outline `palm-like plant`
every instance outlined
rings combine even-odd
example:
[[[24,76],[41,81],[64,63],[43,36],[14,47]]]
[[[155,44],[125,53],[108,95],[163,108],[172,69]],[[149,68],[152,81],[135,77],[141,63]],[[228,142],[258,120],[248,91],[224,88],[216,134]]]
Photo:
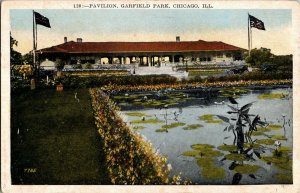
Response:
[[[232,110],[227,112],[229,114],[234,114],[238,117],[234,118],[228,118],[220,115],[216,115],[225,122],[229,123],[229,127],[228,125],[224,130],[225,131],[232,131],[235,137],[234,140],[234,145],[236,145],[242,154],[244,151],[244,145],[245,141],[248,142],[252,143],[251,136],[251,135],[253,131],[257,131],[257,126],[259,125],[263,127],[267,125],[267,123],[260,120],[260,119],[259,115],[257,115],[249,114],[250,108],[253,104],[254,102],[249,103],[245,105],[240,108],[238,107],[238,103],[234,98],[230,97],[228,98],[231,104],[236,105],[236,107],[229,105],[227,106]],[[230,123],[231,120],[236,122],[234,123]],[[251,121],[251,117],[255,117],[252,119]]]

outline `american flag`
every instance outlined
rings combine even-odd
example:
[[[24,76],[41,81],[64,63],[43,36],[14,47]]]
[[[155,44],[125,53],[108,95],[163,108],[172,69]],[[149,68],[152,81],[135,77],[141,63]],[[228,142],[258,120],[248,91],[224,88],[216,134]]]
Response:
[[[34,12],[36,24],[42,25],[46,27],[51,28],[49,21],[50,20],[46,17],[45,17],[39,13],[38,12]]]
[[[264,23],[262,21],[251,15],[249,15],[250,22],[250,26],[256,28],[260,30],[265,30]]]

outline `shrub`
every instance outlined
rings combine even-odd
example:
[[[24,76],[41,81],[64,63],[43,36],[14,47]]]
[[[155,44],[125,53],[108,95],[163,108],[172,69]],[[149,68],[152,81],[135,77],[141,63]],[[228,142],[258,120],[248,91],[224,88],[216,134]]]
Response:
[[[88,88],[99,87],[109,85],[126,85],[130,86],[147,85],[151,85],[164,84],[162,83],[169,84],[176,83],[177,79],[174,77],[167,75],[156,75],[138,76],[134,76],[131,75],[127,76],[110,76],[88,77],[81,77],[69,76],[65,76],[62,81],[65,87],[74,88],[78,87],[83,88]]]
[[[123,122],[117,111],[118,109],[115,105],[101,90],[95,89],[90,89],[90,93],[92,98],[92,103],[95,119],[95,123],[98,129],[98,131],[104,143],[104,149],[109,175],[113,184],[161,184],[178,183],[180,179],[177,175],[173,179],[169,179],[169,169],[166,162],[166,158],[154,152],[150,143],[146,141]]]

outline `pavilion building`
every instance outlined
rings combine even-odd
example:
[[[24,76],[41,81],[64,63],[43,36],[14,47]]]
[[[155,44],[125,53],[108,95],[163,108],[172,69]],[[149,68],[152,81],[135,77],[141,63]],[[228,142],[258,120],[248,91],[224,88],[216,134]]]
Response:
[[[77,41],[67,41],[66,36],[64,39],[64,43],[54,46],[38,50],[36,53],[40,62],[47,61],[54,61],[59,58],[68,65],[72,65],[89,63],[94,64],[137,64],[140,66],[158,66],[165,62],[166,63],[183,63],[189,61],[189,62],[208,63],[218,63],[223,62],[228,63],[243,60],[245,49],[218,41],[206,41],[202,40],[196,41],[180,41],[180,37],[176,37],[176,41],[144,42],[83,42],[81,38],[77,38]]]

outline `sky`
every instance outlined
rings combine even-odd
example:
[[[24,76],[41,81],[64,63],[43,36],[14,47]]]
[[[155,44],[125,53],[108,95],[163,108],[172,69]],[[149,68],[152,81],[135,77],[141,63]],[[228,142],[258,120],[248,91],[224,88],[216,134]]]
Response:
[[[96,41],[94,42],[109,41],[175,41],[176,36],[180,36],[181,41],[196,41],[200,39],[207,41],[220,41],[247,49],[248,47],[248,33],[247,31],[248,13],[263,21],[265,25],[266,31],[256,29],[252,28],[253,48],[258,48],[263,47],[271,49],[272,53],[279,55],[288,54],[292,53],[292,15],[291,10],[285,9],[258,9],[254,10],[236,9],[232,10],[228,9],[169,9],[165,10],[161,9],[105,9],[89,10],[37,9],[36,11],[49,19],[51,28],[38,25],[38,49],[49,47],[63,43],[64,37],[68,37],[68,41],[78,38],[82,38],[84,42]],[[32,50],[32,10],[10,10],[11,34],[18,41],[18,45],[14,49],[24,54]]]

